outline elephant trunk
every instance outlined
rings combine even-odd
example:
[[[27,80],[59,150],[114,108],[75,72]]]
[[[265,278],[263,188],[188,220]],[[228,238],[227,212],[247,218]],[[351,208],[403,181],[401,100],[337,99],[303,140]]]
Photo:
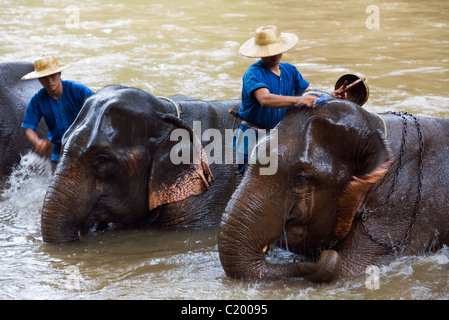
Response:
[[[280,194],[281,186],[273,186],[273,183],[265,183],[266,187],[261,187],[259,178],[258,188],[242,183],[233,195],[226,208],[219,228],[218,241],[219,256],[223,267],[227,275],[239,279],[256,280],[260,279],[267,280],[275,280],[296,277],[302,277],[312,281],[323,282],[331,282],[341,270],[341,259],[335,251],[324,251],[317,262],[297,262],[286,264],[273,264],[266,261],[265,256],[266,246],[279,238],[283,231],[290,210],[284,196]],[[257,190],[257,193],[244,191],[249,190]]]
[[[79,240],[79,234],[85,232],[86,224],[86,217],[91,210],[90,203],[88,199],[92,199],[92,194],[88,194],[87,190],[95,190],[87,187],[91,179],[79,176],[79,171],[71,165],[70,169],[57,170],[48,188],[43,205],[41,221],[42,236],[44,242],[53,243],[69,242]]]

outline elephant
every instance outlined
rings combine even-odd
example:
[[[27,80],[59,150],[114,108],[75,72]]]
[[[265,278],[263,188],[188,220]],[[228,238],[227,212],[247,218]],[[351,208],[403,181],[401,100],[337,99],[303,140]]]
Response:
[[[313,282],[331,282],[338,278],[360,275],[370,267],[387,265],[400,256],[419,255],[438,250],[449,243],[449,157],[449,120],[421,117],[405,112],[371,113],[352,102],[328,97],[327,101],[309,108],[292,108],[267,137],[270,152],[278,155],[277,171],[272,174],[260,174],[263,164],[256,161],[249,165],[240,184],[229,201],[222,216],[218,233],[218,252],[223,269],[228,276],[248,280],[271,280],[297,278]],[[274,260],[268,255],[272,247],[288,250],[295,257],[284,263]]]
[[[49,243],[75,242],[94,228],[106,226],[111,224],[137,227],[152,226],[164,229],[177,229],[181,228],[200,229],[218,225],[222,212],[240,179],[234,164],[224,164],[217,161],[209,163],[206,147],[210,146],[206,134],[209,127],[218,130],[233,130],[234,118],[228,114],[229,109],[236,110],[240,107],[240,100],[203,101],[183,96],[176,96],[169,98],[156,97],[142,90],[113,84],[102,89],[86,100],[76,120],[64,135],[61,157],[45,196],[42,210],[41,225],[43,241]],[[184,152],[190,156],[191,161],[178,161],[178,156]],[[187,141],[178,138],[186,132]],[[194,131],[199,123],[202,129]],[[218,144],[224,149],[221,139]],[[194,161],[194,151],[198,161]]]
[[[11,173],[13,167],[19,163],[21,154],[22,155],[33,148],[26,138],[24,130],[20,127],[30,98],[42,87],[38,80],[21,81],[20,78],[24,75],[34,70],[33,64],[28,62],[8,62],[6,63],[0,63],[0,106],[2,111],[0,115],[0,178],[4,177]],[[38,131],[41,136],[45,136],[47,130],[45,124],[41,123],[38,128]]]

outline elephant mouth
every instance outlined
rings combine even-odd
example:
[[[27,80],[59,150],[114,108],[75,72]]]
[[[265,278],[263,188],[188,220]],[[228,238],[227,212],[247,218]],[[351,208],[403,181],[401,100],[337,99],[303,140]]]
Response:
[[[293,228],[286,223],[282,234],[274,241],[263,248],[264,259],[268,264],[275,265],[285,265],[306,262],[314,262],[318,261],[322,253],[333,248],[336,245],[325,243],[311,245],[307,241],[307,234],[305,226],[295,227],[296,233],[291,231],[290,234],[285,230]]]
[[[77,233],[78,239],[76,240],[81,240],[85,236],[91,233],[97,233],[105,230],[111,228],[111,223],[110,218],[111,214],[107,208],[102,203],[102,199],[100,198],[93,207],[90,211],[78,224],[74,229],[74,233]]]
[[[268,256],[274,252],[278,255],[281,251],[285,253],[280,255],[281,256],[285,255],[294,257],[296,260],[313,259],[317,257],[326,248],[322,247],[312,247],[307,244],[306,238],[305,231],[301,231],[305,233],[299,234],[290,234],[284,233],[279,236],[276,240],[268,244],[266,252]],[[278,249],[273,251],[273,248],[277,248]]]
[[[78,226],[77,230],[79,238],[81,239],[81,237],[85,236],[94,230],[97,230],[100,225],[105,225],[105,222],[95,219],[92,211],[83,222]]]
[[[313,260],[320,256],[321,252],[331,249],[335,246],[335,243],[331,243],[323,238],[317,238],[313,232],[309,232],[310,227],[307,222],[307,218],[297,206],[293,206],[289,214],[277,239],[268,245],[268,247],[277,247],[284,250],[292,255],[296,255],[295,259],[311,259]]]
[[[265,254],[265,261],[270,264],[285,264],[294,263],[300,261],[313,260],[310,256],[295,252],[291,251],[287,248],[279,246],[277,243],[273,242],[267,246]]]
[[[99,198],[85,219],[78,227],[78,231],[81,236],[85,236],[89,233],[97,233],[115,229],[122,227],[130,227],[128,226],[136,227],[147,226],[153,224],[159,213],[159,208],[153,210],[142,216],[141,219],[136,219],[135,215],[125,206],[117,202],[108,201],[108,197],[104,196]],[[131,218],[126,219],[127,216]]]

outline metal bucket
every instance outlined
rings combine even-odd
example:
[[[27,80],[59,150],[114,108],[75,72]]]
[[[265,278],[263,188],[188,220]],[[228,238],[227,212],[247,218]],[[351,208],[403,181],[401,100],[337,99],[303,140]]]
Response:
[[[347,96],[346,99],[351,101],[361,106],[368,100],[369,94],[369,89],[368,85],[364,76],[360,76],[353,74],[345,74],[338,79],[335,85],[335,91],[342,87],[346,80],[347,82],[347,87],[356,81],[361,80],[359,84],[353,87],[346,91]]]

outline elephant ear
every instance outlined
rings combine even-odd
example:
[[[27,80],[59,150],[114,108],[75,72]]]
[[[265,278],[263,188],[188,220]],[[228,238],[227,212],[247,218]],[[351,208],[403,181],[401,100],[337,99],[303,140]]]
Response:
[[[171,115],[159,115],[163,120],[174,125],[175,129],[180,129],[184,131],[189,138],[189,143],[185,143],[171,140],[169,136],[162,141],[155,154],[152,163],[148,182],[149,198],[149,210],[152,210],[161,205],[180,201],[192,196],[201,194],[207,191],[213,181],[213,176],[211,171],[204,151],[198,138],[194,133],[191,127],[181,120]],[[180,144],[183,147],[182,152],[188,152],[190,161],[178,163],[174,163],[172,156],[179,151]]]
[[[338,200],[337,213],[337,225],[335,229],[335,234],[338,239],[343,239],[349,231],[356,213],[363,200],[365,195],[370,188],[386,174],[392,162],[392,155],[387,141],[383,139],[381,132],[375,132],[370,138],[362,152],[360,159],[360,171],[358,176],[353,176],[351,181],[347,184]]]

